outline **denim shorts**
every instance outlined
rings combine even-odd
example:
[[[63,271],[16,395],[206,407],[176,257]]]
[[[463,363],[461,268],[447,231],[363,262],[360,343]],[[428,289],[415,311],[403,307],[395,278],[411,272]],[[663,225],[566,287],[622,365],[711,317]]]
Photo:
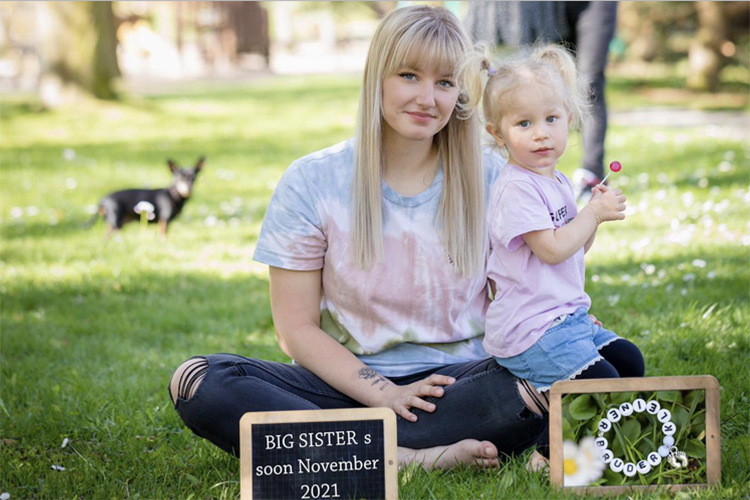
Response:
[[[521,354],[507,358],[495,358],[497,362],[518,377],[528,380],[539,392],[548,391],[555,381],[572,379],[589,366],[602,359],[599,349],[620,338],[617,334],[593,323],[585,308],[580,308],[560,322],[556,321],[535,344]]]

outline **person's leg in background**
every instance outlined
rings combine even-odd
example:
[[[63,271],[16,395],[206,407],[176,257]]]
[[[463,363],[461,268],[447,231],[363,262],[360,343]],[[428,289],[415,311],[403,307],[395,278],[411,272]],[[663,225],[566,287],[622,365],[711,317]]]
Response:
[[[590,119],[582,129],[584,154],[582,166],[574,172],[573,181],[578,201],[585,203],[590,198],[591,190],[604,176],[604,144],[607,128],[607,109],[605,99],[605,70],[607,63],[610,43],[614,35],[617,15],[617,2],[604,1],[566,2],[572,36],[568,41],[575,46],[577,63],[580,78],[591,86],[592,94],[592,106]]]

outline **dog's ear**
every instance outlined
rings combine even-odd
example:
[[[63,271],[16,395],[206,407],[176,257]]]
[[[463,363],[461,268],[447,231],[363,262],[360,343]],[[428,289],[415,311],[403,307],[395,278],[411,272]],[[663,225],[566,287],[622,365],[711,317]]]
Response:
[[[203,156],[199,158],[194,168],[197,174],[197,172],[198,172],[203,168],[205,160],[206,159],[205,156]]]
[[[173,173],[180,169],[179,165],[176,162],[171,159],[167,159],[167,163],[170,169]]]

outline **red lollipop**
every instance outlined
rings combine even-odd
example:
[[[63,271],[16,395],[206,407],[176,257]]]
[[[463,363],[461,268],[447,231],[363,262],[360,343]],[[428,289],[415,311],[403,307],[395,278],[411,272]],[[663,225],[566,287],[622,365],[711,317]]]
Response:
[[[620,162],[618,161],[614,161],[612,162],[611,162],[609,167],[610,171],[605,177],[599,184],[601,184],[605,182],[611,174],[613,172],[618,172],[621,170],[622,166]]]

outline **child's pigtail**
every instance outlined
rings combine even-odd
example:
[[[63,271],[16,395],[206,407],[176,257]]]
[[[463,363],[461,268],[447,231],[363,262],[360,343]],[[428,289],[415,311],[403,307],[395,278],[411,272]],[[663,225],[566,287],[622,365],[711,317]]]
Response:
[[[568,100],[569,109],[572,119],[571,126],[574,128],[580,127],[587,117],[590,105],[588,100],[590,92],[589,88],[579,79],[575,61],[570,52],[560,45],[547,45],[536,50],[533,57],[552,66],[557,69],[565,84],[569,99]]]
[[[491,72],[491,61],[488,48],[485,44],[480,44],[470,51],[464,56],[459,64],[456,74],[456,79],[460,92],[456,107],[457,107],[457,116],[461,119],[467,119],[472,116],[478,107],[481,101],[483,92],[483,72]]]

